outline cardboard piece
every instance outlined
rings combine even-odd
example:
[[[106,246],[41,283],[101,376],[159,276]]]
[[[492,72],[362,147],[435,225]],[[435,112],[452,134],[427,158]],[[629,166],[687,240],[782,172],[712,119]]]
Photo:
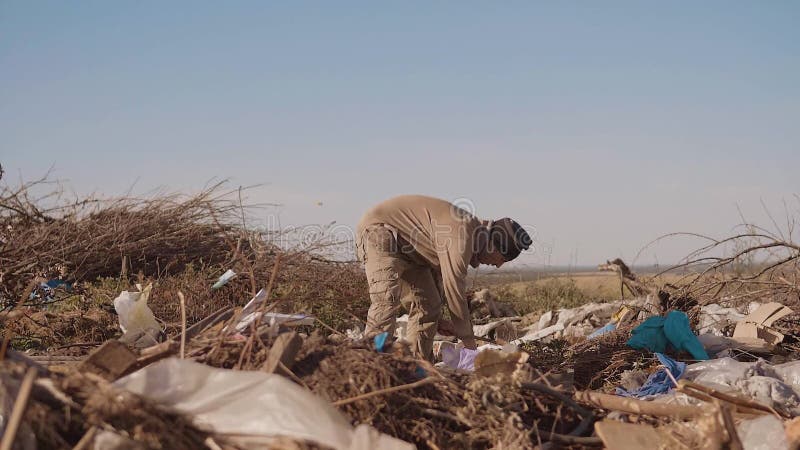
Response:
[[[757,339],[762,340],[768,344],[773,345],[782,342],[784,335],[769,327],[776,321],[781,318],[793,313],[793,310],[777,302],[762,304],[762,305],[752,313],[744,317],[736,326],[734,331],[733,338],[737,340]]]
[[[483,377],[493,376],[497,374],[502,374],[508,376],[512,376],[522,369],[529,358],[529,354],[525,352],[512,352],[510,353],[498,350],[485,350],[477,354],[474,361],[474,366],[476,375]]]
[[[597,434],[602,440],[605,447],[610,450],[637,450],[647,448],[664,448],[665,440],[661,434],[653,427],[649,425],[633,424],[610,420],[595,423],[595,430]]]
[[[604,409],[639,415],[650,415],[658,417],[669,417],[679,419],[695,419],[703,414],[703,408],[691,405],[683,405],[650,401],[624,397],[593,391],[579,391],[575,393],[575,399],[581,402],[592,404]]]
[[[90,372],[96,374],[109,381],[114,381],[137,364],[137,356],[125,345],[117,340],[110,340],[92,352],[85,360],[80,363],[78,369],[83,372]]]
[[[716,355],[728,349],[736,349],[757,354],[772,354],[774,351],[774,346],[762,339],[746,337],[730,338],[709,333],[698,335],[698,339],[710,355]]]

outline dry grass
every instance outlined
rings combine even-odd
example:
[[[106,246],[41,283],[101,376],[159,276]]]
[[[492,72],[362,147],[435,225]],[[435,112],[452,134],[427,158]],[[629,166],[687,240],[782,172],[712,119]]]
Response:
[[[549,275],[537,280],[507,283],[492,285],[487,288],[501,301],[511,303],[520,314],[538,313],[561,308],[571,308],[594,302],[609,302],[621,299],[619,278],[616,274],[608,272],[580,272],[578,273]],[[649,276],[639,277],[645,284],[662,285],[678,279],[679,275],[666,274],[656,278]],[[626,290],[625,297],[629,299],[630,295]]]
[[[65,200],[57,189],[53,195],[35,196],[32,192],[57,188],[42,180],[16,187],[0,185],[0,310],[4,314],[13,309],[22,315],[22,320],[0,325],[12,331],[14,348],[48,351],[73,343],[99,344],[118,333],[117,319],[113,312],[112,300],[123,290],[134,291],[136,283],[154,285],[149,304],[170,336],[178,332],[181,321],[178,290],[186,295],[187,324],[191,325],[219,309],[243,305],[276,274],[271,295],[279,312],[303,312],[313,314],[327,325],[342,331],[358,323],[366,314],[369,303],[365,274],[358,265],[328,261],[322,256],[331,248],[348,244],[334,241],[324,233],[296,244],[290,232],[251,229],[247,224],[247,206],[241,203],[239,192],[217,184],[195,195],[165,195],[142,199],[128,197],[107,199]],[[68,283],[70,287],[57,287],[47,301],[33,289],[49,279]],[[211,290],[212,283],[229,268],[240,274],[221,289]],[[55,315],[80,319],[54,325]]]

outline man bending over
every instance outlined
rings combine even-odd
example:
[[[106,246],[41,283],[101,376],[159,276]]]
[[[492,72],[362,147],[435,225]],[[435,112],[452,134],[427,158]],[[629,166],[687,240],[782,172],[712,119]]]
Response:
[[[425,196],[405,195],[386,200],[371,209],[362,217],[357,228],[356,241],[358,258],[364,262],[368,281],[371,305],[368,312],[365,334],[369,336],[385,331],[394,334],[397,313],[401,304],[409,310],[407,337],[414,355],[431,361],[433,341],[442,315],[442,297],[446,299],[452,322],[452,332],[470,349],[476,348],[465,289],[468,265],[476,268],[481,264],[500,266],[514,259],[532,244],[530,236],[518,223],[508,218],[491,221],[481,220],[447,201]]]

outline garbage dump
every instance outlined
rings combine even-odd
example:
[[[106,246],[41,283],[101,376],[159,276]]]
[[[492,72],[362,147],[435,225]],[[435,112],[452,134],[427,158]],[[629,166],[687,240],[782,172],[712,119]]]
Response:
[[[791,449],[800,447],[800,308],[785,265],[774,276],[790,283],[747,291],[734,273],[711,276],[700,271],[686,286],[659,285],[637,276],[619,259],[602,266],[618,273],[627,298],[523,315],[486,289],[472,293],[473,332],[482,345],[468,350],[450,336],[436,336],[434,363],[412,358],[401,319],[395,335],[364,336],[362,321],[369,303],[364,276],[356,265],[326,260],[317,247],[289,250],[273,245],[270,234],[240,228],[239,205],[226,202],[217,187],[199,196],[73,204],[44,212],[16,191],[3,191],[0,200],[15,207],[0,215],[4,232],[0,253],[3,344],[0,348],[0,449],[216,449],[611,448]]]

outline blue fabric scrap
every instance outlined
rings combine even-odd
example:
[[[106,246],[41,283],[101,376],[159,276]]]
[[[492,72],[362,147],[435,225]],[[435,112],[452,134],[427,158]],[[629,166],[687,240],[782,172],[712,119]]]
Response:
[[[382,332],[374,337],[374,344],[375,350],[379,352],[383,352],[386,345],[386,342],[388,338],[389,334],[388,332]]]
[[[632,348],[648,350],[658,353],[666,352],[668,345],[679,351],[687,351],[695,360],[708,360],[709,356],[702,345],[692,331],[689,325],[689,320],[685,313],[678,311],[672,311],[665,317],[657,316],[651,317],[634,329],[631,337],[626,344]]]
[[[661,363],[665,367],[650,375],[644,384],[638,390],[628,391],[621,387],[616,387],[616,394],[622,396],[640,398],[648,398],[666,393],[674,387],[674,384],[668,375],[667,370],[677,380],[683,376],[686,370],[687,364],[683,362],[676,361],[660,353],[654,353]]]

